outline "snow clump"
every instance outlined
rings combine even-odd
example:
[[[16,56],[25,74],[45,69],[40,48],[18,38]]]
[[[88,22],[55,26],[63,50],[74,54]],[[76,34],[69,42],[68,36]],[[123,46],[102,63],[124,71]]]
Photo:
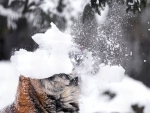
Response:
[[[11,59],[12,63],[17,70],[20,74],[26,77],[36,78],[38,79],[47,78],[55,74],[64,73],[69,74],[72,72],[73,66],[70,60],[69,55],[69,51],[72,49],[70,49],[73,45],[72,39],[70,35],[63,33],[52,23],[52,25],[51,23],[52,28],[46,31],[44,34],[42,33],[35,34],[32,38],[39,46],[39,47],[36,51],[32,52],[29,52],[23,49],[19,49],[21,50],[15,52],[14,56],[11,57]]]

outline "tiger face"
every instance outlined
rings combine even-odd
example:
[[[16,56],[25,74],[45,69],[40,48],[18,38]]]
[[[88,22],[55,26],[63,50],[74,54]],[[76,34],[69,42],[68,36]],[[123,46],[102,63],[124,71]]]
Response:
[[[0,112],[1,113],[78,113],[79,109],[78,104],[78,97],[79,93],[78,82],[78,78],[73,78],[69,75],[63,74],[57,74],[53,76],[48,78],[42,79],[35,79],[27,78],[23,76],[20,76],[18,88],[16,96],[16,99],[13,104],[7,107]]]

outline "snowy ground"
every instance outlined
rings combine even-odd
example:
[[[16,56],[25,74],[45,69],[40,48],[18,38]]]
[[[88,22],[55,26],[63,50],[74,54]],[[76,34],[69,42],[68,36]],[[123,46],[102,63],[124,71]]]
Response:
[[[134,112],[131,106],[137,104],[139,107],[140,109],[143,105],[145,107],[144,112],[145,113],[149,113],[150,109],[150,89],[144,86],[141,82],[132,79],[132,78],[125,76],[127,77],[124,77],[123,81],[119,83],[101,84],[101,82],[98,88],[93,88],[93,90],[90,90],[90,95],[82,95],[81,98],[81,105],[80,103],[81,109],[81,113],[90,113],[105,112],[110,113],[110,112],[129,113],[134,113]]]

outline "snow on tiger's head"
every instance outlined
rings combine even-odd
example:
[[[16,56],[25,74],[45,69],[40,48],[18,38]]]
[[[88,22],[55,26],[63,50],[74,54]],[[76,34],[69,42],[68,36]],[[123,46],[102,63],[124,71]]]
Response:
[[[38,78],[40,79],[49,77],[55,74],[64,73],[69,74],[72,72],[73,66],[69,58],[69,56],[70,48],[75,44],[73,44],[71,35],[63,33],[57,28],[55,24],[51,23],[51,28],[44,33],[39,33],[32,36],[32,38],[39,46],[39,48],[33,52],[30,52],[23,49],[19,49],[21,50],[15,52],[15,53],[11,58],[12,63],[18,72],[22,75],[33,78]]]

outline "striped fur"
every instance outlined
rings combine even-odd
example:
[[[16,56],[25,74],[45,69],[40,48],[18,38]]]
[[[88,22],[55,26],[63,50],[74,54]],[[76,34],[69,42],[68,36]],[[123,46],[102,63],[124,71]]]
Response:
[[[23,76],[20,76],[18,88],[16,96],[16,99],[13,104],[3,109],[0,113],[78,113],[79,110],[78,105],[78,95],[79,91],[78,86],[78,78],[72,79],[71,76],[64,74],[58,74],[51,77],[44,79],[35,79],[27,78]]]

